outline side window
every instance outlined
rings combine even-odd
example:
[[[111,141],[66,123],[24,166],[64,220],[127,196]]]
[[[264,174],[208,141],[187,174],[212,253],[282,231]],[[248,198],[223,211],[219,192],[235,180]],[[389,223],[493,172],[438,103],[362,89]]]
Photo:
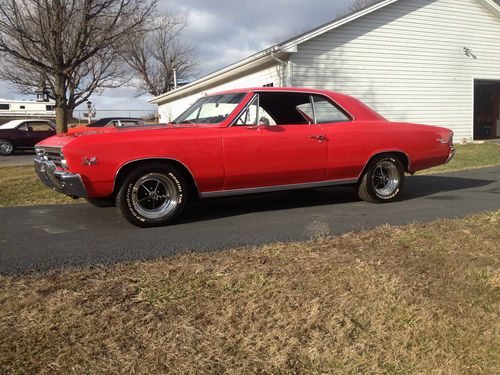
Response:
[[[235,125],[254,125],[261,124],[269,126],[275,126],[276,122],[267,111],[265,111],[262,107],[258,106],[259,100],[257,94],[253,99],[251,103],[238,119]],[[257,115],[259,118],[258,120]]]
[[[331,102],[326,98],[322,96],[314,95],[313,98],[314,102],[314,106],[316,118],[316,123],[320,124],[340,122],[351,121],[351,119],[343,112],[339,109]]]
[[[314,122],[314,112],[312,108],[311,101],[307,103],[301,104],[296,107],[297,110],[300,114],[309,124],[313,124]]]
[[[17,130],[22,131],[28,131],[27,125],[28,124],[24,123],[22,125],[17,128]]]
[[[37,122],[31,122],[33,123],[28,123],[28,129],[29,131],[38,132],[45,132],[52,131],[52,127],[47,123]]]
[[[143,125],[143,123],[139,121],[131,120],[121,120],[120,122],[122,127],[132,127],[139,126]]]

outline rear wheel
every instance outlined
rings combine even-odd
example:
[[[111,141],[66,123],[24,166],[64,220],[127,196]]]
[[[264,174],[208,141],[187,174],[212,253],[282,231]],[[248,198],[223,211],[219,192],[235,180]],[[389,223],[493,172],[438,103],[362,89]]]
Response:
[[[392,155],[381,155],[372,159],[368,165],[366,170],[358,186],[358,194],[361,199],[370,202],[391,202],[398,199],[404,183],[404,168],[399,158]]]
[[[15,148],[13,142],[7,139],[0,139],[0,155],[3,156],[8,156],[12,154],[14,152]]]
[[[182,211],[184,207],[186,199],[187,187],[184,177],[177,169],[169,165],[157,164],[143,165],[134,170],[127,176],[116,197],[116,205],[126,219],[137,226],[146,227],[151,227],[165,225],[171,223]]]

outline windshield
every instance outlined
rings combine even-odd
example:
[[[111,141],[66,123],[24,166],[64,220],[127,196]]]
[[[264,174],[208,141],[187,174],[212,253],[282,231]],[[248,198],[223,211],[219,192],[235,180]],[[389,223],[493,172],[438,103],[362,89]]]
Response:
[[[216,124],[225,120],[229,115],[241,102],[245,98],[245,93],[236,93],[234,94],[229,94],[210,96],[205,97],[200,99],[174,121],[174,124],[190,123],[201,124]]]

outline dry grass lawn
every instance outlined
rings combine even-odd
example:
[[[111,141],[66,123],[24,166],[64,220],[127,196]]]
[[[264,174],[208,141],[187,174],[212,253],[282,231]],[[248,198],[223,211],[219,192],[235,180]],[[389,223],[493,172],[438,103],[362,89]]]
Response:
[[[281,244],[209,254],[185,255],[160,261],[56,272],[46,275],[0,277],[0,374],[167,374],[497,374],[500,370],[500,211],[457,220],[447,220],[398,228],[388,226],[366,232],[319,239],[302,243]]]

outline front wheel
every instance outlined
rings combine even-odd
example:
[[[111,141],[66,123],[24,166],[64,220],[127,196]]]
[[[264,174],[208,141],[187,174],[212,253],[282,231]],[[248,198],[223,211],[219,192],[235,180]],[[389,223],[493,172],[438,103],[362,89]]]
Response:
[[[400,160],[396,157],[389,155],[381,155],[371,160],[358,186],[358,194],[361,199],[370,202],[391,202],[397,200],[403,187],[404,179],[404,168]]]
[[[14,151],[15,149],[14,145],[11,140],[5,139],[0,139],[0,155],[3,156],[7,156],[11,155]]]
[[[116,205],[127,220],[136,225],[142,227],[152,227],[164,225],[171,223],[182,211],[184,207],[186,199],[186,184],[183,176],[176,168],[165,165],[157,164],[155,165],[145,165],[134,170],[127,176],[116,197]]]

